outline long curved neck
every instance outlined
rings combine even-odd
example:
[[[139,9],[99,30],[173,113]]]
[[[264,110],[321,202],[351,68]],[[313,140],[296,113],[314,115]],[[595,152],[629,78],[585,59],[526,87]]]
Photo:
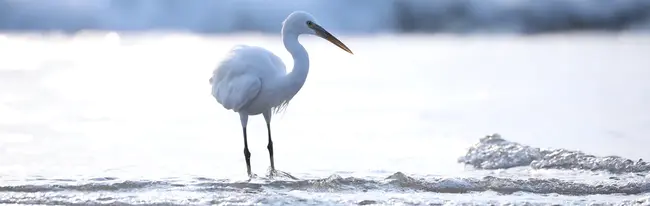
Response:
[[[283,42],[286,48],[293,57],[294,63],[292,71],[283,78],[285,78],[283,82],[285,87],[284,89],[292,96],[288,98],[291,98],[299,91],[304,84],[306,80],[307,76],[309,72],[309,57],[307,52],[303,46],[299,43],[298,39],[298,35],[290,32],[286,32],[283,30],[282,34]]]

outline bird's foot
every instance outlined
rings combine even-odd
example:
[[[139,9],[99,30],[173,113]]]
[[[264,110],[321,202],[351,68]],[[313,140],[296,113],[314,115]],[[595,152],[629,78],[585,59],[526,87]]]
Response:
[[[273,169],[275,168],[269,167],[267,170],[267,177],[272,178],[272,177],[277,175],[277,170]]]
[[[267,173],[267,177],[270,179],[284,179],[299,180],[299,179],[288,173],[283,171],[278,170],[271,168],[270,167]]]
[[[253,173],[252,173],[248,175],[248,179],[249,177],[248,182],[249,182],[259,177],[255,174]]]

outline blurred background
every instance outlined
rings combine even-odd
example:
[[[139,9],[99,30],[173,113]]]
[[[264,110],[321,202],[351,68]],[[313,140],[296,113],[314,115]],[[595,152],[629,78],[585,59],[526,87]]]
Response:
[[[253,0],[195,0],[191,1],[177,0],[61,0],[50,1],[30,0],[0,0],[0,31],[53,31],[74,32],[82,30],[145,31],[181,31],[201,33],[259,32],[266,33],[277,33],[280,29],[280,22],[293,10],[307,10],[330,28],[339,32],[362,34],[389,33],[477,33],[491,32],[528,34],[583,30],[625,31],[643,31],[650,28],[650,0],[621,0],[617,1],[597,0],[396,0],[347,0],[311,1],[291,0],[275,1]]]

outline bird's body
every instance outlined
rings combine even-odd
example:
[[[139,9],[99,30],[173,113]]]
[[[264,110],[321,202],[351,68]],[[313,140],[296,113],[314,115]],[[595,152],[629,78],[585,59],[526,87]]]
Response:
[[[286,89],[284,83],[286,76],[286,67],[279,57],[267,50],[256,46],[238,45],[232,49],[227,56],[214,71],[213,76],[210,80],[213,85],[212,89],[212,94],[224,108],[248,115],[257,115],[269,111],[269,107],[277,111],[287,104],[295,94],[285,93]]]
[[[270,158],[272,175],[275,171],[270,125],[272,114],[281,111],[286,108],[293,97],[300,91],[306,80],[309,70],[309,57],[307,51],[298,41],[298,36],[302,34],[311,34],[319,36],[328,40],[347,52],[352,53],[346,46],[316,23],[315,19],[310,14],[300,11],[291,13],[283,23],[282,32],[283,43],[294,59],[294,66],[291,72],[287,73],[285,65],[278,56],[263,48],[255,46],[239,45],[231,49],[228,54],[218,65],[209,81],[212,86],[212,95],[224,108],[239,113],[243,131],[244,141],[244,151],[248,175],[252,175],[250,165],[250,153],[248,149],[246,129],[249,116],[263,114],[267,124],[268,134],[268,147]]]

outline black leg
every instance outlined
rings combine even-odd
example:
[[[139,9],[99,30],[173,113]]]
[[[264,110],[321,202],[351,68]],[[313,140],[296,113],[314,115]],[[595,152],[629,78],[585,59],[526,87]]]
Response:
[[[247,141],[247,136],[246,127],[243,127],[244,145],[244,152],[247,168],[247,172],[249,177],[251,177],[252,173],[251,172],[250,158],[251,154],[249,151]]]
[[[268,141],[267,150],[268,148],[270,159],[271,171],[275,171],[274,162],[273,145],[273,144],[271,136],[271,130],[270,123],[267,123]]]

